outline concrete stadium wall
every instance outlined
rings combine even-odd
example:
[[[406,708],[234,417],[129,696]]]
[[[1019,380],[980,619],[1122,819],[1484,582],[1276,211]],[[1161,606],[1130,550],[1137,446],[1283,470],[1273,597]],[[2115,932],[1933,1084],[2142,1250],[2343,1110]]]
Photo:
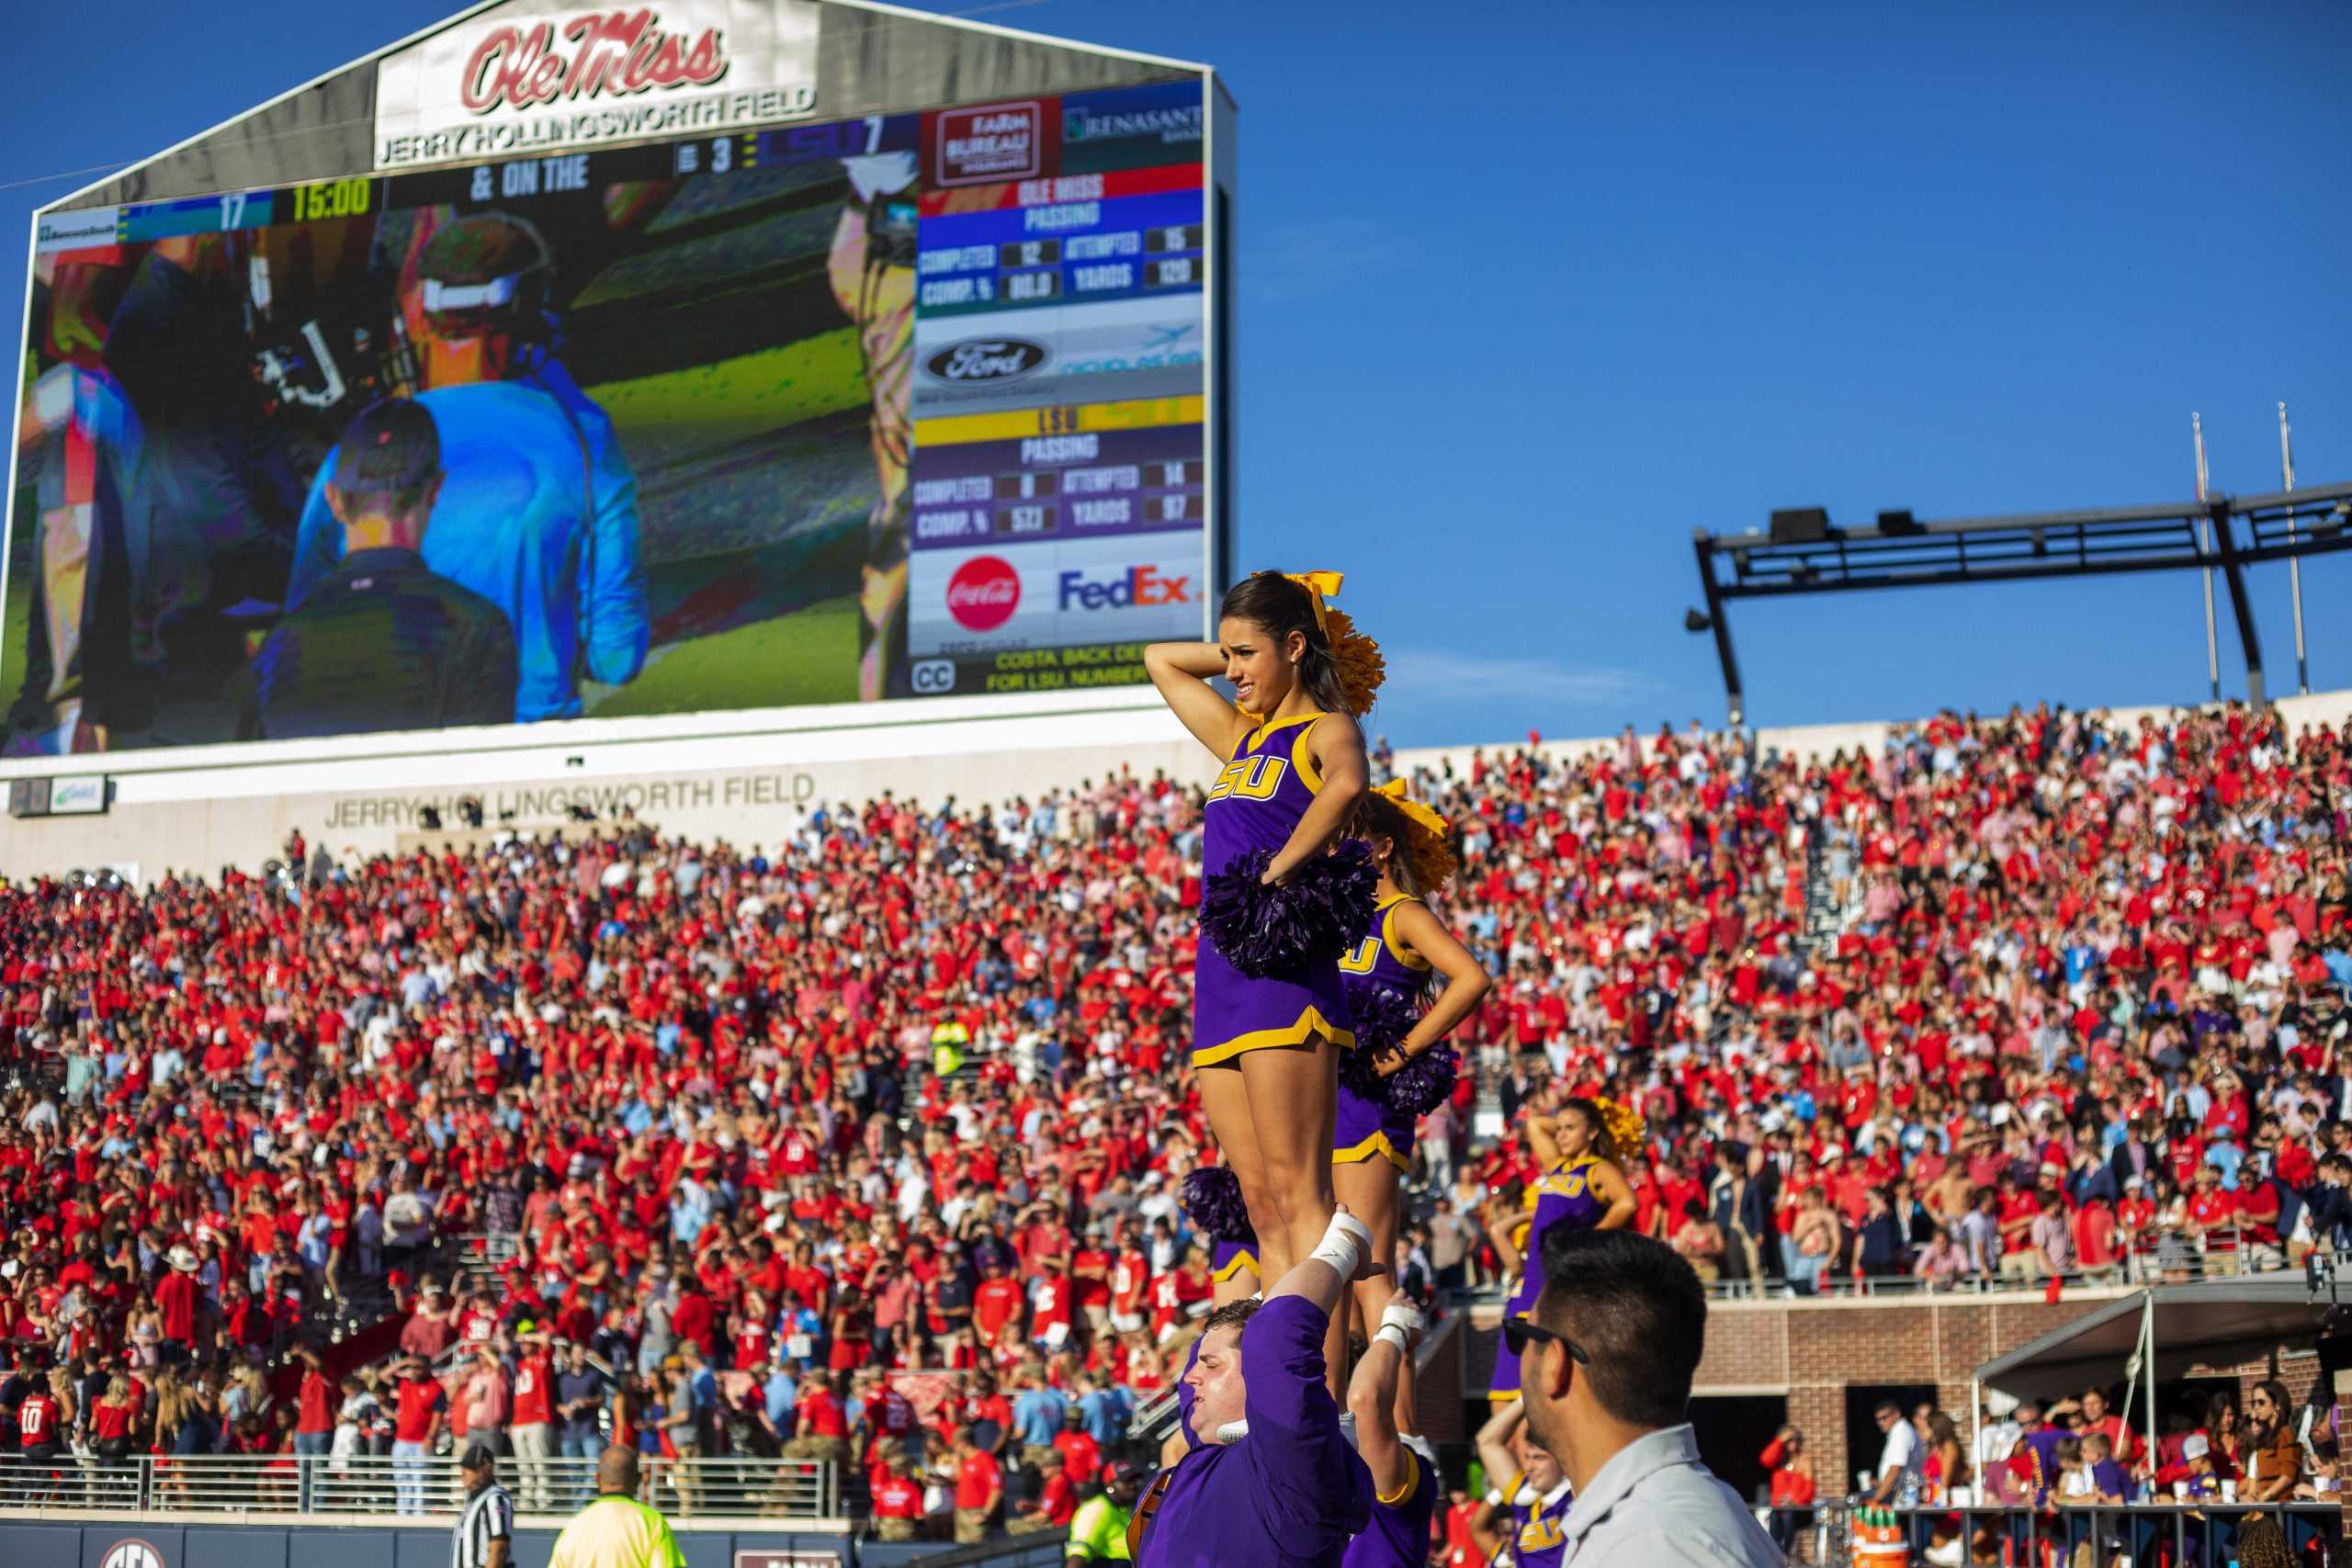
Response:
[[[89,777],[103,763],[113,800],[107,815],[0,820],[0,874],[19,877],[109,866],[146,883],[171,870],[214,875],[225,864],[250,870],[276,854],[293,829],[340,856],[396,852],[415,841],[422,807],[435,807],[453,830],[459,796],[479,795],[492,827],[504,816],[524,830],[563,825],[576,802],[609,820],[621,805],[670,831],[744,845],[773,842],[799,806],[865,801],[887,792],[922,801],[1001,802],[1098,779],[1122,767],[1204,784],[1214,765],[1148,689],[1125,688],[1077,697],[1048,695],[915,703],[448,733],[424,755],[353,755],[345,742],[220,747],[203,752],[107,754],[77,771],[56,761],[0,762],[0,777]],[[1759,729],[1762,747],[1810,759],[1878,746],[1895,727],[1883,721]],[[2352,714],[2352,689],[2280,701],[2290,726],[2338,725]],[[1397,766],[1468,769],[1476,746],[1400,750]],[[1615,746],[1614,737],[1544,741],[1542,750],[1565,761]],[[1523,737],[1483,749],[1496,755],[1525,746]],[[2160,709],[2113,709],[2124,723]]]
[[[287,756],[286,749],[227,747],[200,765],[150,766],[139,754],[105,757],[113,803],[106,815],[0,819],[0,873],[18,877],[110,866],[147,883],[171,869],[216,876],[224,864],[250,870],[277,854],[293,829],[339,856],[396,852],[421,829],[421,809],[432,806],[455,830],[458,798],[479,795],[489,824],[535,829],[565,825],[573,804],[587,805],[607,822],[623,805],[670,833],[772,846],[800,807],[881,796],[993,804],[1097,780],[1122,766],[1204,784],[1213,762],[1149,691],[1123,690],[1073,702],[1009,697],[957,715],[944,702],[826,711],[833,722],[778,728],[776,716],[706,715],[689,725],[669,720],[616,739],[600,721],[594,744],[562,739],[562,724],[514,731],[492,731],[499,743],[476,746],[454,732],[440,751],[412,757]],[[0,776],[24,776],[20,762]]]
[[[0,1563],[9,1568],[446,1568],[450,1560],[450,1518],[424,1529],[352,1522],[334,1526],[246,1523],[160,1524],[119,1517],[104,1520],[0,1518]],[[890,1568],[908,1560],[901,1555],[861,1556],[847,1535],[770,1530],[680,1530],[677,1537],[688,1568]],[[547,1568],[559,1531],[526,1527],[516,1531],[515,1568]],[[147,1547],[146,1555],[125,1547]]]

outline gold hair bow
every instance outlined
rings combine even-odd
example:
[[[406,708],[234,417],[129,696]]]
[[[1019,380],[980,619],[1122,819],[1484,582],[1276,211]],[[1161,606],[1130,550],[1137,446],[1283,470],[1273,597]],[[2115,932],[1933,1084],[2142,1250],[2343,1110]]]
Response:
[[[1337,596],[1343,585],[1344,574],[1337,571],[1319,570],[1302,573],[1283,573],[1286,579],[1306,588],[1309,592],[1311,606],[1319,630],[1324,633],[1328,642],[1329,635],[1327,621],[1327,600]]]
[[[1373,792],[1385,797],[1406,816],[1408,819],[1442,840],[1450,834],[1450,821],[1430,806],[1410,797],[1407,779],[1396,777],[1374,788]]]

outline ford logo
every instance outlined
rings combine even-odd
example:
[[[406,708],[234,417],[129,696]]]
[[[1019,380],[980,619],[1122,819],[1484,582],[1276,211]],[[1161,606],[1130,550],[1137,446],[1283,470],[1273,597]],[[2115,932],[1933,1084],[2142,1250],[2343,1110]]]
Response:
[[[1049,351],[1043,345],[1016,337],[968,339],[954,344],[932,355],[925,363],[926,372],[936,379],[952,383],[971,383],[1015,379],[1032,373],[1045,362]]]

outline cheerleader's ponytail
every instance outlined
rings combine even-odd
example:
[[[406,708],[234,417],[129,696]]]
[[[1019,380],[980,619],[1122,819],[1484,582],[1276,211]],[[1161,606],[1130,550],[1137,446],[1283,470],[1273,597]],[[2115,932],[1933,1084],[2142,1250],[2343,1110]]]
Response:
[[[1442,814],[1410,796],[1406,781],[1398,777],[1366,793],[1360,805],[1356,836],[1371,840],[1387,838],[1395,845],[1388,869],[1390,875],[1404,891],[1419,898],[1440,891],[1458,870],[1458,859],[1453,848],[1451,825]]]

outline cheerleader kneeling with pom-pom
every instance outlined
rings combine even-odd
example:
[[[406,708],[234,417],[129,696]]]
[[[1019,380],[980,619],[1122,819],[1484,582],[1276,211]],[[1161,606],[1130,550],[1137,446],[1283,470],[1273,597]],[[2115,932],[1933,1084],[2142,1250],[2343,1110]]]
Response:
[[[1364,854],[1329,854],[1367,788],[1368,766],[1356,716],[1367,709],[1383,673],[1376,648],[1324,600],[1340,587],[1339,575],[1259,572],[1234,585],[1220,605],[1217,644],[1155,644],[1146,649],[1147,670],[1176,716],[1225,763],[1206,796],[1201,941],[1196,959],[1194,1040],[1191,1058],[1214,1136],[1237,1178],[1260,1245],[1261,1277],[1274,1281],[1315,1250],[1335,1210],[1330,1177],[1337,1054],[1353,1046],[1338,961],[1369,911],[1375,874]],[[1221,676],[1233,682],[1239,704],[1229,703],[1207,683]]]
[[[1453,1094],[1459,1057],[1443,1043],[1490,989],[1488,974],[1423,901],[1450,882],[1455,866],[1447,820],[1396,780],[1368,793],[1360,806],[1353,835],[1368,845],[1379,873],[1374,913],[1340,965],[1358,1046],[1340,1060],[1333,1158],[1336,1198],[1369,1227],[1384,1272],[1353,1286],[1354,1319],[1367,1337],[1396,1292],[1395,1270],[1402,1177],[1411,1169],[1418,1120]],[[1345,1314],[1336,1314],[1329,1360],[1336,1398],[1341,1393]],[[1399,1379],[1400,1407],[1409,1410],[1413,1390],[1409,1374]],[[1444,987],[1430,999],[1430,983],[1441,977]]]

